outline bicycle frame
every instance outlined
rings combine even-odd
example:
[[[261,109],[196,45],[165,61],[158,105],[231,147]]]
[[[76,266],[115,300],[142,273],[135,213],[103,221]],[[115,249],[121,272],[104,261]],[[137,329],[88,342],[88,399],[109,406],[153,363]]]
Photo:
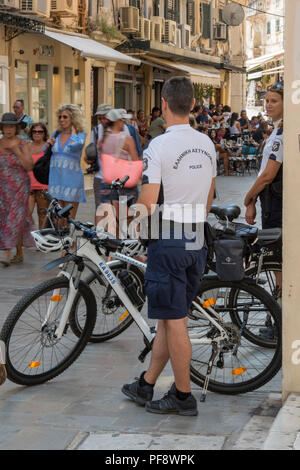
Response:
[[[130,300],[119,281],[115,276],[110,268],[114,263],[114,261],[106,262],[104,257],[96,252],[95,247],[87,240],[83,238],[79,238],[76,256],[87,259],[95,265],[120,299],[128,311],[143,334],[145,339],[150,345],[154,339],[155,335],[151,328]],[[194,301],[193,306],[213,325],[220,331],[220,336],[213,340],[206,337],[199,337],[199,334],[193,334],[190,336],[191,344],[202,344],[209,345],[213,342],[218,343],[223,340],[228,339],[228,335],[222,326],[223,320],[221,316],[211,307],[204,308]],[[58,274],[66,276],[69,280],[70,285],[67,300],[58,326],[55,332],[55,338],[61,339],[67,323],[71,308],[77,294],[77,287],[80,279],[81,273],[73,280],[69,273],[63,270]],[[114,259],[135,265],[144,270],[146,269],[146,264],[132,258],[117,252],[112,255]],[[50,317],[53,310],[53,303],[51,300],[44,323],[45,325]],[[203,304],[204,300],[198,296],[199,301]],[[215,320],[216,317],[220,323]],[[208,312],[212,313],[211,317]]]

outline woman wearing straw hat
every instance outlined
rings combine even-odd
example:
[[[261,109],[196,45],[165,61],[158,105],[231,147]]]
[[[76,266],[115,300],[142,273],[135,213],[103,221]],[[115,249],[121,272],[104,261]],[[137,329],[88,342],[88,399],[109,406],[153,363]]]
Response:
[[[22,246],[28,247],[33,245],[33,241],[30,233],[31,225],[28,209],[28,203],[30,191],[30,179],[28,173],[33,167],[33,162],[28,143],[21,139],[17,135],[22,127],[21,122],[14,113],[4,113],[0,122],[0,126],[3,136],[0,142],[0,178],[1,182],[0,189],[0,250],[4,250],[4,259],[2,263],[5,268],[12,263],[21,263],[23,260],[23,255]],[[11,249],[16,247],[17,251],[15,256],[11,261]]]

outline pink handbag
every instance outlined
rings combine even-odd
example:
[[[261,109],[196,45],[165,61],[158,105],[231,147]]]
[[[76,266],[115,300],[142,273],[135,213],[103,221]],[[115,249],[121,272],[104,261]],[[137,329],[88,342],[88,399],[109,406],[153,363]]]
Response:
[[[130,160],[126,160],[119,158],[120,153],[122,148],[122,143],[118,149],[116,157],[111,155],[105,154],[101,154],[101,165],[102,175],[104,180],[107,184],[111,184],[113,180],[120,179],[127,175],[129,176],[129,180],[125,183],[125,188],[129,188],[133,187],[137,185],[142,176],[143,166],[143,161],[141,160],[134,161]]]

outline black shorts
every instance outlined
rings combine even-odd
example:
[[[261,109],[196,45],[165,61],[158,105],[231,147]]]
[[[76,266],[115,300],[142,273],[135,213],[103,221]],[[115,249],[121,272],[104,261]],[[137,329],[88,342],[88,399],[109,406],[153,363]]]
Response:
[[[110,189],[110,185],[101,180],[101,178],[95,177],[94,180],[94,193],[96,210],[102,203],[109,203],[113,201],[118,201],[120,196],[134,196],[129,205],[129,206],[137,202],[138,196],[138,189],[136,186],[131,188],[124,188],[119,191],[119,195],[116,191]]]
[[[261,207],[262,227],[263,229],[276,228],[282,228],[282,199],[276,197],[272,195],[270,201],[270,213],[268,216],[266,213],[267,206],[266,199],[266,194],[264,190],[259,196],[260,197]]]
[[[201,249],[186,249],[187,240],[183,239],[159,239],[149,244],[147,256],[147,268],[145,276],[145,288],[148,301],[148,314],[149,318],[166,320],[171,319],[180,319],[186,317],[192,302],[196,296],[200,281],[203,276],[206,264],[207,252],[206,246]]]

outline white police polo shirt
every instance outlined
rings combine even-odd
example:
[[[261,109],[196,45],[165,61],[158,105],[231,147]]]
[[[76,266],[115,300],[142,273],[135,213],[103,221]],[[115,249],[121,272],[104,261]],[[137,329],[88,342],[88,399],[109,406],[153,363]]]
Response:
[[[262,174],[266,167],[269,159],[276,161],[282,164],[283,162],[283,127],[281,126],[282,120],[275,122],[274,125],[274,129],[271,135],[266,141],[263,151],[263,155],[260,169],[258,175],[259,176]]]
[[[206,219],[206,205],[213,178],[216,177],[216,157],[215,146],[208,136],[197,131],[188,124],[170,126],[164,134],[153,139],[143,154],[144,165],[143,178],[143,184],[162,184],[164,197],[163,219],[181,223],[202,222]]]

